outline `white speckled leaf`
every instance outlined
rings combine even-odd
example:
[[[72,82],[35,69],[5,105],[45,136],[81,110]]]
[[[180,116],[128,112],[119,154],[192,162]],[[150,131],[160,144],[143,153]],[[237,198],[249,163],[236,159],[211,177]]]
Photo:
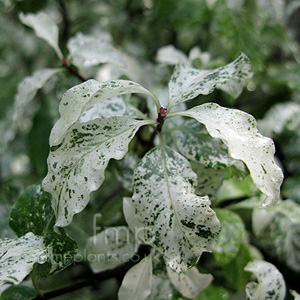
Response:
[[[196,267],[194,267],[180,274],[178,274],[169,268],[167,268],[168,274],[170,279],[172,283],[179,291],[184,297],[190,298],[190,299],[195,297],[203,290],[212,282],[213,278],[211,274],[201,274]]]
[[[270,206],[276,204],[280,196],[280,186],[283,179],[283,175],[281,170],[276,164],[274,160],[275,147],[273,141],[269,138],[263,136],[257,131],[255,119],[250,115],[244,112],[234,109],[225,108],[213,103],[208,103],[193,108],[181,113],[175,114],[194,118],[205,125],[209,133],[212,137],[221,139],[228,148],[229,154],[235,159],[243,161],[248,168],[253,181],[259,190],[265,194],[266,198],[263,204],[265,206]]]
[[[43,87],[49,78],[59,71],[59,69],[42,69],[34,72],[32,76],[26,77],[19,83],[14,105],[12,112],[8,112],[6,118],[0,122],[0,128],[2,135],[0,142],[0,152],[4,152],[8,143],[14,138],[18,127],[24,132],[26,132],[31,128],[32,120],[34,114],[37,109],[30,107],[35,96],[38,90]]]
[[[68,90],[64,95],[59,106],[59,111],[61,116],[52,129],[50,137],[50,144],[51,146],[59,144],[62,140],[68,128],[78,120],[84,111],[85,111],[98,102],[124,94],[137,93],[143,93],[149,95],[153,95],[139,84],[126,80],[113,80],[101,83],[95,80],[89,80]]]
[[[267,209],[257,208],[253,210],[252,217],[252,227],[257,241],[264,250],[272,256],[285,263],[290,268],[296,272],[300,272],[300,205],[291,200],[286,200],[279,203],[275,206]]]
[[[116,267],[129,261],[136,251],[136,245],[133,233],[129,229],[128,227],[122,226],[115,227],[107,228],[106,229],[94,236],[90,237],[87,241],[86,245],[87,253],[88,257],[96,258],[89,261],[92,269],[94,273],[101,272],[112,269]]]
[[[174,288],[168,278],[164,278],[157,276],[153,274],[152,277],[152,285],[151,294],[145,299],[150,300],[161,300],[172,299]]]
[[[201,197],[194,194],[194,189],[197,178],[188,161],[182,156],[171,148],[162,145],[148,152],[144,157],[135,170],[133,180],[133,193],[132,201],[135,212],[135,218],[132,222],[142,222],[147,230],[145,240],[153,239],[153,247],[163,254],[166,262],[174,271],[179,272],[185,271],[190,267],[196,264],[203,251],[212,251],[217,239],[220,229],[220,224],[213,210],[209,207],[210,202],[207,196]],[[130,223],[132,220],[126,220]]]
[[[176,49],[173,45],[168,45],[158,49],[156,60],[161,63],[163,63],[169,65],[175,65],[182,62],[186,64],[186,65],[190,65],[191,64],[188,59],[188,58],[185,54],[185,53],[180,50]]]
[[[107,34],[103,33],[99,33],[94,35],[85,35],[79,32],[72,38],[68,42],[68,48],[70,52],[70,56],[73,64],[80,68],[83,67],[90,67],[99,65],[101,63],[113,63],[121,66],[124,65],[121,53],[115,48],[111,44],[110,38]]]
[[[134,232],[136,237],[140,239],[143,243],[144,242],[146,241],[144,239],[146,235],[143,230],[144,228],[144,224],[135,218],[135,210],[134,206],[130,197],[124,197],[123,200],[123,211],[125,219],[128,225],[132,232]]]
[[[81,212],[89,202],[89,196],[90,192],[97,190],[101,185],[104,179],[104,172],[110,159],[122,159],[128,150],[128,145],[139,127],[148,124],[155,123],[155,121],[139,121],[123,117],[112,117],[105,119],[98,119],[85,123],[77,123],[69,128],[63,140],[59,145],[51,147],[48,159],[48,173],[43,182],[43,188],[52,194],[52,205],[57,217],[56,226],[64,227],[70,223],[74,214]]]
[[[48,253],[42,236],[36,236],[32,233],[27,233],[27,234],[17,239],[6,239],[0,240],[0,293],[7,288],[12,284],[19,284],[31,271],[35,263],[42,264],[46,262]]]
[[[275,266],[265,261],[257,260],[248,263],[246,267],[245,266],[245,270],[254,273],[257,278],[258,282],[251,282],[246,285],[247,300],[264,300],[268,299],[273,300],[284,300],[285,298],[286,289],[284,279],[282,275]]]
[[[123,281],[118,293],[118,300],[145,300],[150,295],[152,283],[152,259],[151,254],[146,257],[128,271],[124,277]]]
[[[169,88],[170,98],[168,107],[168,111],[174,106],[180,103],[194,98],[201,94],[204,95],[210,94],[216,88],[225,89],[231,96],[235,97],[239,96],[245,84],[246,80],[252,76],[250,69],[251,68],[249,60],[245,54],[241,54],[236,60],[222,67],[212,70],[200,70],[188,67],[180,63],[176,68],[169,83]]]
[[[81,122],[87,122],[93,120],[97,118],[106,118],[116,116],[122,116],[125,114],[126,110],[126,106],[122,98],[120,97],[112,97],[114,98],[109,98],[95,104],[82,113],[78,121]]]
[[[18,90],[15,98],[14,109],[13,122],[16,122],[18,126],[24,130],[24,127],[29,128],[32,123],[28,124],[24,118],[26,113],[29,113],[25,110],[28,110],[28,106],[31,102],[35,96],[38,90],[42,88],[49,79],[56,73],[61,70],[57,69],[42,69],[35,72],[30,76],[23,79],[18,86]]]
[[[207,195],[212,202],[214,201],[216,195],[224,180],[225,176],[226,169],[225,168],[217,169],[207,167],[197,162],[192,161],[191,164],[193,171],[197,174],[198,180],[197,185],[195,189],[196,194],[200,196],[202,196]]]
[[[285,128],[286,128],[288,123],[292,123],[293,118],[299,119],[300,113],[300,104],[293,102],[286,102],[284,103],[278,103],[275,105],[267,112],[262,120],[258,120],[258,127],[261,133],[265,135],[272,138],[277,135],[282,133]],[[276,122],[273,121],[276,120]]]
[[[19,17],[23,24],[24,24],[32,28],[37,36],[45,40],[55,51],[60,59],[63,57],[63,56],[59,47],[58,42],[58,37],[59,33],[57,24],[55,23],[53,19],[43,12],[41,12],[36,14],[30,13],[26,14],[20,13]]]
[[[129,151],[121,161],[116,162],[116,164],[115,173],[116,177],[124,188],[131,192],[132,190],[132,179],[134,170],[136,167],[140,159],[139,158],[136,152],[132,151]]]
[[[180,129],[176,133],[176,144],[179,151],[183,155],[188,159],[193,161],[198,162],[208,167],[215,168],[220,168],[232,165],[237,161],[231,158],[227,151],[227,147],[223,144],[221,140],[212,138],[207,132],[206,128],[201,124],[195,120],[191,119],[185,122]]]

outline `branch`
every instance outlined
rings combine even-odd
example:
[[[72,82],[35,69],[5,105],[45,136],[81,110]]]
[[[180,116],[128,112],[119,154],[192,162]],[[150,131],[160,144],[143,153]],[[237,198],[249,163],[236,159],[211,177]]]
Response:
[[[68,71],[74,75],[80,80],[83,82],[84,82],[87,80],[79,74],[68,62],[66,58],[64,58],[66,57],[62,58],[62,60],[61,60],[64,66]]]
[[[62,0],[58,0],[58,4],[59,4],[62,16],[62,23],[63,25],[61,37],[61,44],[66,45],[64,44],[68,41],[70,33],[70,22],[68,13],[67,8],[64,1]]]
[[[123,265],[115,269],[104,272],[97,274],[95,274],[90,278],[81,282],[76,283],[66,287],[44,293],[39,295],[34,298],[30,299],[33,300],[45,300],[52,299],[61,295],[65,294],[81,289],[85,287],[90,286],[97,284],[102,281],[112,278],[116,277],[118,278],[122,277],[122,279],[127,272],[136,262],[135,263],[131,262],[130,262],[125,265]]]

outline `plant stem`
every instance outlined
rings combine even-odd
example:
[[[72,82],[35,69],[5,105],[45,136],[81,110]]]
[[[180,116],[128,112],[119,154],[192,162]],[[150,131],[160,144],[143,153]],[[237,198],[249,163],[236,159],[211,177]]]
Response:
[[[52,299],[59,296],[75,291],[81,289],[85,287],[91,286],[107,279],[116,277],[117,278],[123,277],[130,268],[136,263],[130,262],[115,269],[96,274],[91,278],[87,279],[87,280],[76,283],[66,287],[60,288],[56,290],[50,291],[43,294],[41,296],[41,294],[30,300],[45,300]]]
[[[83,77],[70,65],[65,57],[64,56],[61,60],[64,66],[68,71],[74,75],[80,80],[83,82],[84,82],[87,80]]]

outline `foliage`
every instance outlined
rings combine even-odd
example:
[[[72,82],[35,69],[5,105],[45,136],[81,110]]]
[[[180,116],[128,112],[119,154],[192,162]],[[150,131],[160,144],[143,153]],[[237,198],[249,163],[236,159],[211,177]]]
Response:
[[[294,23],[300,11],[296,1],[235,0],[177,1],[150,0],[138,1],[44,1],[8,1],[1,1],[0,25],[3,29],[0,35],[1,62],[0,81],[6,88],[1,89],[0,156],[1,179],[0,299],[70,299],[96,299],[100,289],[104,299],[138,300],[181,299],[298,299],[300,203],[299,189],[300,163],[299,33]]]

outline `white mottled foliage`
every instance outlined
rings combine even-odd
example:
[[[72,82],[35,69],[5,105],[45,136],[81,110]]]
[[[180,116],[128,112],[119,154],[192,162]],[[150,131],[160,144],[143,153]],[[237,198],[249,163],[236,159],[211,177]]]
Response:
[[[59,69],[42,69],[34,72],[32,76],[25,77],[19,84],[13,108],[13,110],[7,114],[6,118],[0,122],[0,127],[2,135],[0,142],[0,152],[4,152],[6,148],[8,143],[14,138],[18,127],[24,132],[30,131],[33,116],[37,108],[31,106],[33,100],[38,90],[43,87],[49,78],[59,71]]]
[[[213,103],[208,103],[193,108],[184,112],[173,114],[195,118],[198,122],[202,123],[206,126],[207,130],[212,137],[221,139],[228,148],[228,151],[232,158],[240,160],[244,162],[248,168],[253,181],[259,190],[265,194],[266,198],[263,204],[265,206],[270,206],[276,204],[280,196],[280,186],[283,179],[283,175],[281,170],[276,164],[274,160],[275,147],[273,141],[269,138],[263,136],[257,131],[255,119],[250,115],[244,112],[234,109],[225,108]]]
[[[122,98],[120,97],[112,97],[114,98],[109,98],[102,101],[98,102],[83,112],[78,121],[81,122],[87,122],[93,120],[97,118],[106,118],[116,116],[122,116],[125,114],[126,110],[126,106]]]
[[[28,106],[31,102],[35,96],[38,90],[42,88],[45,84],[53,75],[59,71],[59,69],[42,69],[34,72],[32,76],[26,77],[22,80],[18,86],[17,94],[16,94],[14,106],[13,121],[21,128],[30,128],[31,122],[26,121],[24,117],[28,110]]]
[[[133,193],[132,202],[135,213],[135,219],[127,218],[128,224],[140,222],[148,229],[144,231],[145,235],[142,239],[149,241],[153,240],[152,246],[162,253],[168,266],[178,273],[186,270],[197,262],[200,256],[203,251],[212,251],[217,239],[220,229],[220,224],[214,212],[210,207],[210,202],[207,196],[201,197],[194,194],[194,190],[197,178],[188,161],[182,156],[171,148],[162,145],[153,149],[146,154],[135,170],[133,180]]]
[[[37,14],[30,13],[26,14],[20,13],[19,17],[22,22],[23,23],[28,26],[32,28],[37,36],[45,40],[55,51],[60,59],[64,58],[62,54],[58,44],[58,40],[59,34],[58,27],[57,25],[52,18],[48,15],[42,12],[41,12]]]
[[[217,169],[207,167],[197,162],[192,161],[191,164],[193,171],[196,173],[198,178],[197,185],[195,189],[195,193],[200,196],[203,196],[207,195],[212,202],[215,200],[215,197],[224,180],[225,176],[226,169],[225,168]]]
[[[59,145],[51,147],[48,159],[48,173],[43,182],[43,188],[52,194],[52,205],[57,217],[56,226],[64,227],[70,223],[74,214],[81,212],[89,202],[89,194],[100,187],[104,179],[104,173],[110,159],[122,159],[128,150],[128,144],[134,136],[139,127],[148,124],[152,124],[156,121],[139,121],[123,117],[112,117],[105,119],[98,119],[85,123],[77,123],[70,127],[65,135],[63,140]]]
[[[152,258],[151,254],[146,257],[128,271],[124,277],[123,281],[118,293],[118,300],[145,300],[149,296],[151,292],[152,282]]]
[[[111,39],[107,33],[98,33],[94,35],[85,35],[79,32],[72,38],[68,42],[68,48],[70,52],[70,57],[73,64],[80,68],[85,67],[90,67],[99,65],[101,63],[113,63],[121,66],[125,63],[122,63],[122,56],[120,52],[115,48],[111,44]]]
[[[158,49],[156,60],[161,63],[163,63],[169,65],[175,65],[181,62],[187,65],[190,65],[190,63],[185,53],[180,50],[176,49],[173,45],[168,45]]]
[[[167,268],[167,271],[170,279],[172,283],[184,297],[189,298],[191,299],[195,297],[203,290],[212,282],[213,278],[211,274],[201,274],[196,267],[194,267],[180,274],[178,274],[170,269],[171,268]]]
[[[31,271],[35,263],[42,264],[46,262],[48,253],[46,247],[44,243],[43,237],[36,236],[32,233],[28,233],[25,235],[17,239],[6,239],[0,240],[0,294],[7,288],[12,284],[19,284]]]
[[[300,113],[300,104],[293,102],[286,102],[284,103],[279,103],[275,105],[267,112],[262,120],[258,120],[258,127],[260,131],[265,135],[272,138],[277,135],[282,133],[285,128],[289,128],[294,122],[291,121],[294,119],[299,119]],[[276,120],[276,122],[273,121]]]
[[[246,267],[245,266],[245,270],[254,273],[257,278],[258,282],[251,282],[246,285],[246,292],[248,300],[263,300],[267,299],[274,300],[281,300],[285,299],[285,295],[286,291],[285,283],[282,275],[275,266],[265,261],[257,260],[248,263]]]
[[[144,229],[144,224],[135,217],[135,211],[134,206],[130,197],[124,197],[123,200],[123,210],[124,216],[128,225],[132,232],[136,232],[136,237],[138,237],[141,241],[145,242],[144,237],[145,239],[145,234],[142,229],[143,227]]]
[[[249,60],[245,54],[241,54],[236,60],[223,67],[212,70],[200,70],[188,67],[183,64],[179,64],[176,68],[169,83],[169,88],[170,98],[168,107],[168,111],[174,106],[180,103],[194,98],[201,94],[204,95],[210,94],[216,88],[225,89],[229,94],[235,98],[239,96],[246,82],[246,80],[252,76]]]
[[[95,80],[89,80],[68,90],[64,95],[59,106],[59,111],[61,116],[52,129],[50,137],[50,144],[51,146],[59,144],[62,140],[68,128],[78,120],[82,114],[92,106],[99,102],[106,100],[106,99],[115,97],[119,95],[133,93],[142,93],[151,96],[153,95],[139,84],[126,80],[113,80],[101,83]]]
[[[134,170],[137,165],[139,161],[139,158],[137,154],[133,151],[129,151],[121,161],[117,162],[117,165],[115,171],[115,175],[118,180],[124,188],[131,192],[132,190],[132,178]]]
[[[300,244],[299,240],[300,234],[300,211],[299,206],[291,200],[286,200],[279,203],[275,206],[267,209],[257,208],[253,210],[252,219],[253,220],[252,225],[253,231],[261,245],[271,255],[276,257],[280,260],[285,262],[286,265],[296,272],[300,272]]]
[[[136,251],[136,246],[134,236],[128,227],[122,226],[115,227],[107,228],[106,229],[94,236],[90,237],[87,241],[86,246],[88,257],[96,258],[89,261],[92,269],[95,273],[113,269],[116,267],[129,261]]]
[[[193,161],[198,162],[208,167],[213,168],[219,168],[226,167],[232,165],[236,162],[228,153],[227,148],[220,139],[216,139],[211,137],[208,133],[204,125],[200,124],[195,119],[188,119],[176,133],[176,145],[181,154],[185,156],[189,160]]]
[[[153,274],[152,277],[152,285],[151,294],[145,299],[150,300],[161,300],[172,299],[173,292],[174,288],[168,278],[160,277]]]

